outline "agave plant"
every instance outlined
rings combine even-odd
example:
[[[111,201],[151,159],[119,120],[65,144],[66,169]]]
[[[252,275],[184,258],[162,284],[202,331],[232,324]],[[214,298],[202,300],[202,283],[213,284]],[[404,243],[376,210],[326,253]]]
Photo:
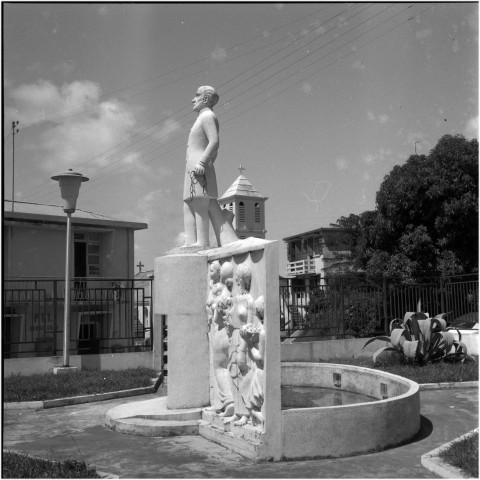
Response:
[[[443,360],[448,361],[463,361],[473,359],[467,353],[467,348],[461,341],[461,333],[456,328],[459,338],[458,342],[454,337],[444,318],[447,314],[439,314],[431,319],[427,313],[419,312],[407,312],[402,320],[397,318],[390,322],[390,337],[386,336],[375,337],[368,340],[363,348],[377,340],[388,341],[392,345],[382,347],[374,353],[373,358],[375,363],[380,354],[386,351],[394,351],[398,353],[408,362],[415,362],[422,364]]]

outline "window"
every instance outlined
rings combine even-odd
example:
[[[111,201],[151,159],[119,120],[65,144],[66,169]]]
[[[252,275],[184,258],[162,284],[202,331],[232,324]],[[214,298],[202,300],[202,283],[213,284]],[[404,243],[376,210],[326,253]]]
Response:
[[[74,277],[101,276],[101,235],[98,233],[83,234],[75,233],[74,238]]]
[[[100,269],[100,244],[92,243],[88,243],[87,247],[88,257],[87,255],[88,261],[88,276],[99,276],[101,272]]]
[[[230,203],[228,207],[228,208],[232,213],[233,211],[233,203]]]
[[[261,214],[260,205],[259,203],[255,203],[254,214],[255,223],[261,223]]]
[[[245,206],[243,202],[240,202],[239,205],[239,222],[245,223]]]

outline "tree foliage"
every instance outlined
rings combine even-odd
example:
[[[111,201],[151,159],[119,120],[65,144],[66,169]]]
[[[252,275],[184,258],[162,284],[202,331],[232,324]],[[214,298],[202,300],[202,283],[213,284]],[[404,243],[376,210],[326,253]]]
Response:
[[[346,223],[356,230],[356,244],[354,255],[357,267],[365,270],[368,276],[396,276],[406,279],[418,278],[433,275],[447,276],[478,271],[478,143],[476,139],[469,141],[460,135],[444,135],[428,155],[411,155],[404,165],[394,167],[384,179],[376,196],[376,209],[357,216],[343,217],[337,222],[339,226]]]

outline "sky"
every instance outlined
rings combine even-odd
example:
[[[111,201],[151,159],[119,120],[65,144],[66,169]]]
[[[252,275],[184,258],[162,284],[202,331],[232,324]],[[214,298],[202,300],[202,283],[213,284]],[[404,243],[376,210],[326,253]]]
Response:
[[[467,139],[478,138],[478,3],[469,3],[145,3],[6,3],[2,3],[3,53],[3,198],[12,200],[12,167],[14,163],[14,197],[16,201],[61,205],[58,184],[50,177],[71,168],[90,178],[81,188],[77,208],[124,220],[148,223],[148,228],[135,234],[135,264],[142,262],[144,270],[153,269],[154,259],[184,242],[182,197],[186,142],[196,115],[190,103],[199,85],[212,85],[221,96],[215,110],[220,123],[220,149],[215,163],[219,194],[223,194],[245,168],[243,175],[266,197],[266,239],[280,241],[280,274],[285,275],[286,249],[282,238],[329,225],[342,216],[375,209],[375,196],[385,175],[416,153],[427,155],[444,134],[463,134]],[[18,121],[19,132],[12,135],[12,121]]]

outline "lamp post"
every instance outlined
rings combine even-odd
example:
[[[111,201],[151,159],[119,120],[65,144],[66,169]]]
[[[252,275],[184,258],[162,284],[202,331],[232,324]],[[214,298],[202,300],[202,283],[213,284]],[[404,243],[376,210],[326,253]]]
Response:
[[[77,200],[81,183],[90,180],[81,174],[73,171],[70,168],[68,171],[52,177],[52,179],[59,182],[61,192],[61,196],[63,200],[63,209],[67,216],[66,251],[65,273],[64,318],[63,353],[63,367],[69,367],[70,320],[70,289],[71,267],[71,214],[75,212]]]

